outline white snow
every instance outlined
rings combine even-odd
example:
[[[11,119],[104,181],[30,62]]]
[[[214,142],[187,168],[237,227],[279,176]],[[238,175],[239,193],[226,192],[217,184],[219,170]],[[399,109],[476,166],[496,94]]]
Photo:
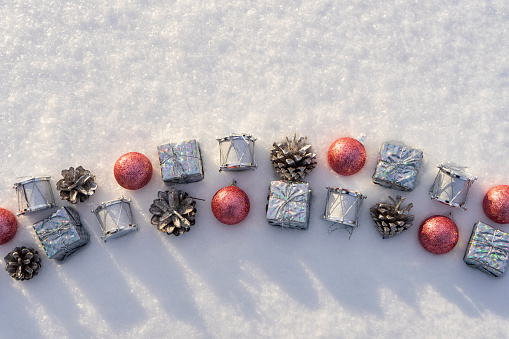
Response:
[[[81,165],[95,173],[100,189],[87,203],[76,206],[92,238],[89,244],[61,264],[47,258],[30,225],[50,215],[50,210],[17,218],[20,226],[14,239],[0,247],[0,261],[14,246],[33,246],[42,254],[43,268],[32,281],[19,282],[0,273],[1,338],[107,337],[134,338],[173,337],[300,337],[509,337],[509,277],[493,278],[464,264],[462,258],[474,223],[480,220],[508,232],[509,228],[489,221],[482,211],[482,197],[491,186],[508,183],[509,31],[509,1],[366,1],[225,1],[39,1],[35,3],[14,0],[0,2],[0,206],[17,212],[17,198],[12,186],[19,176],[51,175],[57,181],[62,169]],[[268,154],[271,144],[295,133],[307,136],[317,154],[318,166],[307,179],[313,191],[310,225],[306,232],[269,226],[264,215],[269,182],[275,178]],[[181,237],[166,236],[150,224],[149,205],[165,186],[160,177],[156,145],[197,137],[202,151],[205,180],[178,187],[207,201],[198,203],[197,225]],[[415,226],[395,238],[382,240],[368,214],[369,206],[400,193],[371,183],[380,144],[391,140],[424,150],[424,161],[415,191],[401,194],[414,204]],[[452,209],[453,217],[460,230],[460,241],[451,253],[436,256],[423,249],[416,238],[419,225],[429,215],[446,213],[451,209],[429,198],[428,192],[442,160],[464,165],[478,178],[470,191],[467,211]],[[346,231],[326,232],[330,223],[322,221],[327,186],[340,186],[366,194],[358,227],[349,241]],[[130,198],[139,232],[103,243],[96,218],[90,211],[101,202],[121,197]],[[216,138],[232,133],[252,133],[256,138],[257,170],[239,173],[219,172],[219,153]],[[327,149],[338,137],[366,135],[367,165],[352,177],[340,177],[327,166]],[[209,203],[215,192],[235,179],[250,198],[252,210],[245,221],[235,226],[222,225],[213,217]],[[124,191],[113,178],[113,166],[117,158],[129,151],[142,152],[151,159],[155,171],[151,182],[139,191]]]

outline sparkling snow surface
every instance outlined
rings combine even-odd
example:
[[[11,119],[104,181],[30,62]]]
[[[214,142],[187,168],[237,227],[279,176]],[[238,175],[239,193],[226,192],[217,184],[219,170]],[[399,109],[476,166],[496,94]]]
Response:
[[[95,173],[99,187],[93,198],[77,207],[92,239],[89,244],[60,265],[46,257],[30,225],[50,215],[49,210],[18,218],[19,228],[15,238],[1,247],[0,260],[17,245],[38,248],[43,260],[39,275],[30,281],[18,282],[0,272],[0,338],[176,337],[221,338],[260,337],[509,337],[509,276],[496,279],[465,265],[462,258],[474,223],[480,220],[508,232],[509,226],[493,224],[482,212],[482,197],[491,186],[509,183],[509,2],[501,0],[471,1],[236,1],[30,1],[0,1],[0,206],[16,212],[18,203],[12,185],[21,176],[51,175],[56,182],[62,169],[81,165]],[[318,166],[307,179],[313,192],[309,230],[303,231],[269,227],[264,215],[269,182],[276,179],[268,154],[273,142],[295,133],[307,136],[317,154]],[[202,150],[205,180],[178,187],[199,198],[196,226],[180,237],[166,236],[150,224],[149,205],[165,185],[160,178],[157,145],[197,138]],[[415,191],[401,194],[414,204],[415,223],[411,229],[394,238],[383,240],[369,217],[369,206],[400,193],[370,183],[380,145],[385,141],[395,141],[424,150],[424,161]],[[478,178],[470,192],[467,211],[451,209],[461,234],[457,246],[449,254],[433,255],[422,248],[417,239],[418,226],[428,215],[448,213],[450,208],[430,199],[428,192],[442,160],[466,166]],[[358,227],[350,238],[342,229],[328,235],[329,222],[322,221],[327,186],[340,186],[366,194]],[[96,218],[90,211],[98,204],[122,196],[131,199],[139,232],[103,243]],[[239,173],[218,172],[219,154],[216,138],[232,133],[252,133],[256,138],[257,170]],[[366,135],[367,163],[361,171],[350,177],[340,177],[327,166],[327,149],[338,137]],[[235,226],[222,225],[214,218],[209,204],[215,192],[235,179],[250,198],[252,210],[244,222]],[[125,191],[114,181],[113,166],[117,158],[129,151],[143,152],[152,162],[155,172],[149,185],[137,191]]]

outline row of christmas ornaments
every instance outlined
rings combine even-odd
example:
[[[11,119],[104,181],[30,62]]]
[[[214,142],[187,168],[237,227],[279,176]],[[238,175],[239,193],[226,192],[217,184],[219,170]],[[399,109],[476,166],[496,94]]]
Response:
[[[282,143],[275,143],[270,155],[275,169],[285,181],[271,182],[267,216],[270,224],[284,227],[306,229],[309,217],[309,200],[311,193],[307,183],[298,182],[316,166],[316,155],[311,152],[305,138],[296,139],[296,135]],[[88,242],[88,233],[82,228],[76,211],[68,207],[56,211],[50,218],[33,225],[49,257],[63,259]],[[422,156],[422,151],[390,143],[383,143],[373,178],[373,182],[402,191],[412,191]],[[181,191],[171,190],[158,193],[158,197],[150,207],[150,211],[153,215],[151,222],[165,233],[178,235],[188,231],[193,224],[196,211],[194,199]],[[202,180],[203,176],[200,153],[196,140],[158,146],[163,181],[173,183],[184,183]],[[475,179],[462,172],[459,168],[439,166],[439,172],[430,192],[431,197],[451,206],[464,208],[468,189]],[[340,188],[328,188],[328,193],[324,218],[350,230],[358,226],[357,219],[364,196],[359,193]],[[221,164],[220,170],[235,170],[254,169],[254,139],[251,135],[241,134],[219,139]],[[129,202],[125,199],[118,199],[100,205],[94,210],[103,231],[103,239],[124,235],[137,228],[132,219]],[[357,173],[365,163],[365,148],[358,140],[351,138],[341,138],[332,144],[328,153],[329,164],[338,174],[349,175]],[[227,186],[217,192],[212,201],[212,208],[217,220],[227,224],[235,224],[243,220],[249,211],[249,199],[242,190],[234,186]],[[120,157],[115,165],[114,171],[117,182],[126,189],[139,189],[148,183],[152,176],[152,166],[148,158],[139,153],[131,152]],[[409,227],[413,217],[408,215],[411,204],[405,208],[400,208],[402,200],[399,196],[396,201],[391,198],[392,204],[382,203],[371,207],[372,218],[385,239],[400,233]],[[15,184],[18,194],[20,215],[55,206],[48,177],[29,179]],[[451,250],[457,242],[457,228],[452,221],[446,222],[435,215],[436,223],[424,222],[419,233],[421,244],[432,253],[445,253]],[[62,171],[63,178],[57,182],[60,197],[72,203],[85,201],[96,190],[95,177],[81,167],[71,169]],[[500,193],[494,194],[491,189],[485,199],[485,211],[491,200],[499,200]],[[16,276],[25,276],[19,273],[20,266],[7,264],[11,272],[16,268]],[[507,208],[502,208],[503,213],[495,212],[496,217],[503,217]],[[17,248],[18,256],[27,249]],[[475,265],[485,267],[486,263],[480,265],[481,257]],[[76,225],[72,231],[68,225]],[[498,201],[494,207],[500,207]]]

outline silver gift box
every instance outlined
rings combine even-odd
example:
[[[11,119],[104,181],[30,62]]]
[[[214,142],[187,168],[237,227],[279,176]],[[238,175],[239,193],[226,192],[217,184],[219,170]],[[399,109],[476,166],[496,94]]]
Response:
[[[254,147],[256,139],[252,136],[247,134],[232,134],[232,135],[218,139],[220,151],[220,171],[239,171],[251,169],[255,169],[256,167],[254,153]]]
[[[439,165],[439,171],[431,188],[430,189],[430,193],[431,199],[435,199],[442,203],[452,207],[460,207],[466,210],[466,201],[470,187],[477,178],[476,177],[472,177],[464,171],[464,168],[451,166]]]
[[[79,213],[71,207],[63,207],[59,209],[48,218],[41,221],[33,225],[35,231],[49,259],[63,260],[83,246],[88,243],[90,238],[88,233],[81,223]]]
[[[42,210],[54,207],[56,206],[50,182],[50,176],[45,176],[41,177],[34,177],[15,183],[13,188],[17,191],[19,211],[18,216]]]
[[[351,233],[352,228],[359,227],[358,218],[362,202],[367,197],[360,193],[341,188],[326,187],[327,189],[327,194],[325,211],[323,217],[324,220],[331,221],[340,226],[336,228],[346,228]]]
[[[299,229],[308,229],[309,212],[310,204],[311,191],[307,182],[296,183],[284,181],[272,181],[269,190],[269,199],[267,207],[267,219],[269,224],[276,226]]]
[[[139,229],[134,222],[130,205],[130,200],[123,198],[118,199],[100,204],[97,208],[92,211],[96,216],[103,232],[102,238],[105,242],[109,239],[117,238],[128,234]]]
[[[169,183],[186,183],[199,181],[204,178],[200,150],[197,141],[193,139],[175,143],[169,143],[158,146],[159,159],[161,167],[162,180]]]
[[[412,191],[414,186],[420,163],[423,157],[423,152],[420,150],[385,142],[383,143],[379,154],[377,166],[373,175],[372,180],[375,183],[387,187],[403,191]]]
[[[474,226],[470,240],[465,253],[464,260],[467,265],[477,268],[484,272],[494,276],[499,277],[503,275],[507,268],[509,260],[509,234],[494,228],[482,222],[477,222]]]

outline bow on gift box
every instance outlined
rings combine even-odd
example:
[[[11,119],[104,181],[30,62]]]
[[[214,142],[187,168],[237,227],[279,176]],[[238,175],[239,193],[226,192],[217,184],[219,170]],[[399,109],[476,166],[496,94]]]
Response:
[[[404,147],[399,147],[395,145],[386,145],[382,154],[379,160],[385,163],[385,167],[388,172],[393,172],[403,167],[403,171],[405,169],[413,174],[416,170],[422,157],[422,152],[414,149],[408,149]],[[391,146],[393,146],[391,151]]]
[[[288,222],[294,220],[298,221],[306,219],[305,215],[299,217],[300,214],[305,213],[307,201],[308,190],[305,190],[298,186],[303,184],[294,184],[282,182],[273,185],[273,192],[270,196],[275,199],[271,203],[274,207],[274,214],[281,223],[281,227],[289,227]]]
[[[54,217],[42,222],[41,228],[35,230],[38,236],[49,257],[50,258],[62,249],[62,247],[74,242],[76,239],[77,234],[69,221],[60,216],[58,217]],[[63,219],[63,221],[55,222],[54,219]],[[46,227],[46,224],[51,224],[53,227]],[[66,239],[72,239],[72,241],[66,241]]]
[[[378,160],[378,164],[372,180],[376,183],[393,188],[404,190],[412,190],[422,156],[422,151],[393,144],[386,142],[382,146]]]
[[[186,169],[183,164],[185,160],[191,158],[198,159],[200,158],[192,154],[187,154],[185,150],[181,150],[177,151],[176,149],[182,147],[182,144],[168,144],[163,146],[164,148],[161,147],[163,151],[160,157],[161,166],[171,169],[171,176],[177,178],[181,179],[187,182],[185,174],[186,173]]]
[[[182,175],[185,171],[183,166],[181,162],[177,157],[180,156],[181,158],[186,156],[181,154],[181,152],[178,156],[173,146],[174,145],[168,145],[169,149],[163,153],[162,157],[161,166],[168,165],[171,169],[172,167],[172,175],[176,177],[181,177]]]
[[[496,275],[491,271],[494,270],[503,274],[505,272],[509,255],[509,251],[508,247],[509,243],[509,235],[506,233],[483,224],[479,224],[477,230],[472,238],[472,242],[475,246],[475,250],[467,256],[470,259],[476,259],[483,265],[483,269],[489,273]]]

